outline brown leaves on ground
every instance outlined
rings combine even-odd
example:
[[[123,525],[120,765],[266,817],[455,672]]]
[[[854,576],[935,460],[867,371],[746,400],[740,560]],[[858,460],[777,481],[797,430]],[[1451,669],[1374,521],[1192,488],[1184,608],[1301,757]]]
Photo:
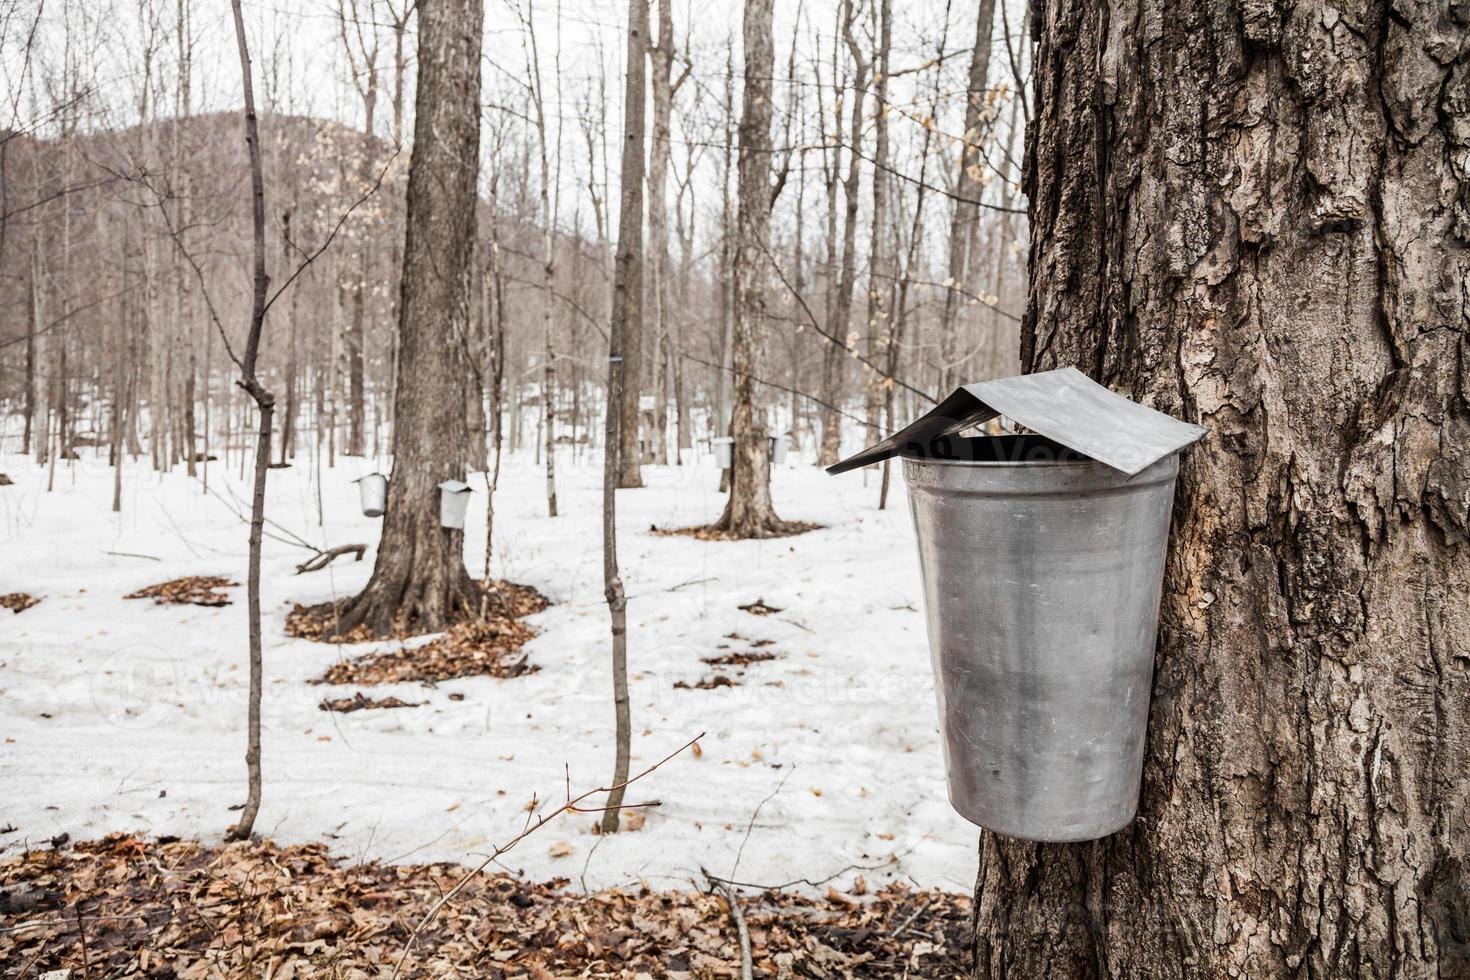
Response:
[[[395,697],[390,697],[379,699],[370,699],[360,691],[351,697],[323,700],[319,705],[319,710],[349,713],[364,709],[418,707],[422,702],[408,702]]]
[[[10,609],[13,613],[18,614],[38,604],[42,600],[38,598],[22,592],[0,595],[0,608]]]
[[[750,652],[739,652],[712,657],[701,658],[701,662],[714,666],[730,666],[743,667],[755,663],[765,662],[778,659],[778,654],[752,651]]]
[[[343,635],[326,635],[336,624],[341,609],[352,600],[344,599],[337,603],[324,603],[310,606],[295,604],[286,619],[285,630],[290,637],[334,644],[370,642],[377,638],[365,624]],[[550,601],[535,588],[497,579],[494,583],[496,615],[519,619],[540,612],[549,607]],[[405,639],[413,634],[403,630],[393,638]]]
[[[762,598],[759,598],[752,603],[738,606],[737,608],[748,613],[759,616],[768,616],[782,611],[782,608],[767,605]]]
[[[486,675],[501,678],[510,678],[536,672],[540,668],[529,664],[526,657],[515,655],[522,646],[536,635],[536,630],[515,619],[493,619],[489,621],[458,624],[428,643],[384,653],[373,653],[334,664],[316,683],[366,685],[403,682],[438,682],[462,677]]]
[[[711,677],[705,678],[691,685],[683,681],[677,681],[672,686],[677,689],[710,689],[737,686],[735,681],[723,674],[716,674]]]
[[[39,851],[0,859],[8,915],[0,937],[0,974],[7,976],[70,969],[72,977],[132,975],[195,978],[388,976],[414,925],[465,872],[452,865],[385,866],[374,863],[336,864],[321,843],[284,848],[264,841],[218,847],[115,836],[62,851]],[[403,977],[723,977],[739,974],[739,942],[725,898],[698,891],[605,890],[588,894],[563,893],[564,879],[537,885],[499,874],[474,878],[421,935],[405,966]],[[773,890],[741,895],[756,975],[827,978],[950,977],[968,975],[969,895],[914,890],[898,882],[866,896],[871,886],[811,898]]]
[[[221,576],[189,576],[152,585],[124,596],[125,599],[151,598],[158,604],[190,604],[213,607],[230,605],[232,601],[229,596],[216,590],[238,586],[237,582]]]
[[[673,684],[673,688],[689,690],[696,689],[706,690],[718,688],[739,686],[744,678],[744,668],[753,664],[762,663],[778,659],[778,654],[750,650],[700,658],[702,663],[719,668],[734,668],[736,678],[718,672],[693,684],[681,680]],[[729,633],[726,638],[750,643],[757,648],[770,645],[773,641],[767,639],[751,641],[737,633]],[[720,649],[728,649],[728,644],[720,644]]]
[[[750,538],[742,537],[725,530],[706,525],[680,528],[662,528],[651,524],[649,532],[656,536],[673,537],[690,537],[698,540],[711,542],[749,540]],[[778,532],[765,535],[763,539],[778,538],[794,536],[824,528],[822,524],[800,521],[783,521]]]

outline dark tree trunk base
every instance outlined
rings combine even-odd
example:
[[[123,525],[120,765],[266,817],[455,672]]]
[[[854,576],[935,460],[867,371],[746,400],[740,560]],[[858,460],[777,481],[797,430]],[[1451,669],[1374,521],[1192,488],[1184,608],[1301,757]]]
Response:
[[[432,575],[426,579],[400,580],[375,579],[357,597],[300,609],[288,618],[287,632],[294,636],[330,642],[363,642],[379,639],[398,639],[443,631],[457,624],[487,618],[513,615],[510,605],[499,588],[487,590],[461,569],[450,581],[437,582]]]
[[[735,540],[791,537],[821,528],[823,525],[799,521],[784,521],[772,513],[760,518],[750,515],[741,520],[732,519],[728,506],[725,514],[713,524],[703,527],[670,531],[664,533],[677,534],[685,533],[704,540]]]

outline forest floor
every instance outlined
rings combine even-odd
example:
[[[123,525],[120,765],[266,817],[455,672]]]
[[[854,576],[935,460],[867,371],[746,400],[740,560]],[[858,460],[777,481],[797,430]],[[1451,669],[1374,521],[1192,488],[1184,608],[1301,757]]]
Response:
[[[596,836],[594,815],[570,814],[500,859],[493,869],[537,882],[565,879],[575,891],[706,889],[702,870],[748,884],[747,895],[775,885],[819,899],[830,886],[846,895],[860,875],[876,893],[892,882],[969,894],[974,883],[977,832],[947,805],[912,532],[901,486],[880,512],[876,479],[857,473],[833,479],[793,458],[772,477],[779,515],[822,526],[797,537],[732,543],[652,532],[712,522],[724,505],[712,459],[703,454],[681,467],[645,467],[646,489],[619,492],[620,559],[628,595],[634,772],[703,732],[699,753],[685,752],[630,789],[629,799],[662,801],[636,832]],[[556,473],[563,517],[546,517],[543,472],[529,452],[507,455],[496,499],[494,577],[533,587],[552,604],[517,621],[535,633],[518,648],[517,669],[428,681],[376,666],[434,639],[328,645],[286,635],[291,609],[350,597],[369,577],[380,522],[360,515],[354,479],[386,464],[347,458],[318,475],[307,457],[271,473],[264,561],[264,799],[256,831],[286,847],[317,842],[351,862],[472,864],[522,828],[528,805],[606,784],[613,759],[607,617],[602,595],[599,461],[561,449]],[[124,466],[122,514],[111,514],[113,470],[84,450],[82,460],[58,463],[50,493],[47,472],[14,453],[0,458],[14,485],[0,487],[0,594],[24,593],[40,601],[17,613],[0,608],[0,860],[64,834],[79,842],[118,833],[218,844],[244,797],[246,642],[244,585],[189,586],[207,603],[222,592],[229,606],[123,598],[184,576],[245,582],[247,482],[237,455],[209,465],[209,491],[179,470],[160,476],[141,460]],[[483,574],[485,484],[477,474],[465,541],[470,573]],[[296,566],[312,556],[294,538],[322,548],[366,542],[368,556],[298,576]]]
[[[755,975],[823,977],[955,977],[967,975],[970,896],[914,889],[896,881],[874,893],[860,877],[846,893],[830,887],[819,897],[770,890],[737,897],[738,922],[727,889],[658,891],[643,887],[575,893],[564,878],[537,884],[502,873],[476,877],[408,943],[415,927],[465,872],[453,865],[390,865],[333,860],[322,843],[281,847],[263,841],[219,846],[117,835],[97,842],[0,858],[0,971],[11,977],[70,970],[70,977],[171,976],[194,980],[218,977],[389,977],[401,959],[404,977],[736,977],[746,956]]]

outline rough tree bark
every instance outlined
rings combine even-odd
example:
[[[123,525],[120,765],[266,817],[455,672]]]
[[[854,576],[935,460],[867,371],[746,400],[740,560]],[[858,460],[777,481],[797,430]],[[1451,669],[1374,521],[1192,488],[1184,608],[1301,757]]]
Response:
[[[1470,39],[1463,10],[1430,2],[1273,5],[1072,0],[1039,17],[1035,118],[1027,134],[1026,183],[1032,220],[1031,285],[1021,353],[1027,371],[1073,363],[1127,395],[1212,428],[1181,469],[1166,582],[1140,814],[1132,827],[1100,842],[1039,846],[983,835],[976,895],[976,956],[980,977],[1458,977],[1470,974],[1470,711],[1470,455],[1470,346],[1470,125]]]
[[[741,118],[739,126],[737,237],[734,264],[735,311],[732,344],[733,397],[730,490],[724,512],[713,528],[740,538],[760,538],[782,533],[786,528],[774,511],[770,493],[770,448],[764,408],[760,401],[756,379],[762,376],[767,269],[769,258],[767,239],[771,201],[771,140],[773,56],[772,0],[746,0],[743,22],[744,76]]]
[[[392,445],[393,464],[383,528],[372,577],[362,593],[348,603],[334,629],[342,635],[363,624],[375,634],[434,631],[479,612],[479,595],[463,561],[463,531],[440,527],[438,482],[463,478],[467,436],[463,391],[469,379],[465,346],[469,325],[479,151],[482,0],[422,0],[418,6],[420,24],[414,140],[409,171],[406,238],[399,308],[399,348]]]
[[[954,191],[956,198],[951,215],[948,250],[948,281],[939,325],[940,355],[938,392],[942,398],[960,383],[956,376],[956,333],[962,286],[971,267],[971,257],[979,213],[978,202],[985,188],[982,182],[984,127],[987,120],[987,87],[996,0],[981,0],[977,14],[975,44],[970,62],[966,107]]]
[[[623,367],[619,425],[618,488],[642,488],[639,443],[640,399],[643,363],[644,321],[641,296],[633,308],[639,314],[624,319],[621,348]],[[625,89],[625,142],[621,180],[626,181],[634,177],[628,166],[636,161],[639,185],[644,181],[645,127],[645,90],[648,10],[646,0],[630,5],[630,17],[636,17],[636,23],[629,23]],[[642,234],[639,230],[639,247],[640,283],[642,260]],[[643,192],[641,186],[638,195],[640,221],[642,213]]]

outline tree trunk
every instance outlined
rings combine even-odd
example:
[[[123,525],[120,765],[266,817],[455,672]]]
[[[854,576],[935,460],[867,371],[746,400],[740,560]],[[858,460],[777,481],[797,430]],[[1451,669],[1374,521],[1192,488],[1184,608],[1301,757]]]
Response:
[[[986,187],[982,181],[984,128],[988,121],[987,106],[988,75],[996,0],[981,0],[977,16],[975,42],[970,63],[965,116],[954,189],[956,197],[951,215],[948,250],[948,279],[939,327],[939,396],[944,397],[961,382],[956,375],[957,321],[964,282],[967,278],[979,212],[978,202]]]
[[[1470,969],[1470,753],[1470,519],[1470,419],[1464,377],[1470,321],[1470,175],[1466,169],[1470,40],[1443,6],[1363,4],[1350,11],[1222,6],[1203,0],[1115,7],[1077,0],[1040,17],[1035,117],[1027,133],[1026,177],[1031,219],[1031,287],[1021,352],[1028,372],[1071,363],[1133,398],[1212,428],[1186,458],[1179,478],[1139,817],[1129,829],[1096,843],[1039,846],[983,834],[976,894],[976,955],[980,977],[1464,977]]]
[[[739,133],[737,238],[734,262],[736,303],[732,344],[733,397],[730,490],[724,514],[713,527],[738,537],[753,538],[782,533],[784,526],[774,511],[770,493],[770,448],[764,408],[760,402],[756,379],[762,376],[767,268],[769,260],[766,242],[771,202],[771,142],[773,46],[772,32],[773,0],[746,0],[743,27],[744,55],[744,85]]]
[[[823,467],[834,465],[840,459],[841,417],[838,407],[841,401],[844,379],[845,349],[830,338],[845,336],[845,324],[840,332],[834,319],[838,294],[838,190],[843,184],[841,177],[841,151],[843,143],[843,108],[837,67],[839,47],[834,39],[832,51],[832,82],[833,92],[832,135],[823,154],[823,169],[826,194],[825,235],[825,289],[823,314],[829,336],[821,354],[821,432],[816,465]],[[818,103],[824,104],[818,73]],[[839,10],[839,18],[847,12],[844,7]]]
[[[362,593],[351,601],[335,627],[340,634],[364,624],[375,634],[435,631],[478,612],[478,595],[463,561],[463,530],[440,527],[438,483],[464,477],[467,436],[464,402],[468,373],[464,340],[468,335],[479,150],[480,45],[483,8],[481,0],[424,0],[419,6],[420,36],[414,141],[409,171],[406,238],[399,308],[400,343],[392,445],[393,465],[383,529],[372,577]]]
[[[619,404],[621,417],[619,425],[618,488],[642,488],[639,445],[641,377],[643,366],[644,319],[641,296],[630,309],[637,312],[623,321],[620,353],[623,358],[622,387]],[[638,192],[639,218],[642,221],[645,139],[645,66],[647,46],[647,0],[637,0],[638,25],[630,24],[626,70],[623,168],[621,178],[625,182],[635,177],[641,186]],[[637,257],[641,290],[642,254]],[[628,167],[636,162],[636,176]],[[638,245],[642,251],[641,230]],[[626,186],[622,192],[625,198],[628,192]],[[620,249],[622,240],[620,225]]]
[[[289,322],[286,361],[284,373],[285,401],[281,424],[280,464],[284,466],[289,456],[294,459],[296,450],[296,416],[298,408],[298,364],[299,304],[300,288],[296,282],[289,286],[291,293],[288,310]],[[283,255],[289,254],[290,224],[295,209],[293,205],[282,213],[282,233]]]
[[[27,305],[25,365],[24,422],[24,440],[22,454],[30,455],[34,441],[38,461],[44,462],[43,447],[45,443],[44,426],[36,439],[36,421],[39,405],[45,401],[40,386],[42,382],[37,367],[41,344],[41,325],[39,269],[39,244],[33,237],[27,284]]]
[[[640,320],[644,286],[642,229],[644,212],[643,110],[644,97],[641,66],[635,74],[631,66],[642,63],[646,44],[647,20],[646,0],[629,0],[627,56],[630,67],[625,94],[625,133],[621,159],[619,224],[609,335],[607,410],[605,414],[602,523],[604,592],[610,615],[611,665],[615,722],[615,762],[612,786],[600,824],[602,832],[616,832],[630,763],[631,723],[626,654],[626,595],[620,574],[616,545],[616,492],[620,470],[619,457],[624,445],[620,431],[628,417],[618,410],[627,378],[637,372],[623,356],[623,343],[630,323]]]
[[[888,73],[892,31],[891,0],[878,0],[878,43],[874,60],[875,139],[874,144],[867,309],[867,357],[874,366],[887,365],[892,326],[891,294],[893,287],[893,253],[888,210],[889,158],[888,112]],[[865,416],[870,426],[881,434],[883,394],[889,383],[875,372],[865,372]]]
[[[649,257],[652,270],[651,294],[657,328],[658,354],[655,363],[655,425],[654,446],[656,463],[668,464],[667,422],[673,360],[671,351],[672,329],[668,310],[670,260],[666,189],[670,158],[670,126],[673,95],[677,85],[672,76],[675,54],[673,36],[672,0],[658,0],[658,44],[650,49],[653,120],[648,176],[648,205]]]
[[[844,40],[854,63],[850,122],[848,168],[844,183],[845,207],[841,265],[834,303],[828,315],[828,333],[835,338],[848,338],[855,279],[856,232],[860,197],[860,152],[862,144],[862,122],[869,66],[853,32],[856,16],[854,0],[844,0],[841,17]],[[825,400],[829,406],[839,406],[844,401],[842,392],[843,364],[834,351],[824,362]],[[824,416],[823,441],[820,459],[836,462],[840,446],[840,417],[831,407]]]

